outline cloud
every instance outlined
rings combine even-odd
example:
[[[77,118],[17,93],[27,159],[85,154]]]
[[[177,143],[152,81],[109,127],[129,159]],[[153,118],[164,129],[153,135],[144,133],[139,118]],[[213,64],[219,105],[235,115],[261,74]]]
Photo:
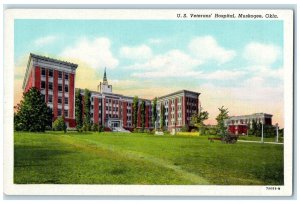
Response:
[[[126,46],[121,48],[120,51],[120,53],[121,57],[122,57],[133,60],[145,60],[150,58],[151,56],[152,58],[152,52],[151,48],[146,45],[141,45],[134,47],[130,47]]]
[[[188,46],[188,47],[195,57],[196,57],[204,61],[212,60],[218,62],[216,63],[222,64],[230,61],[236,56],[236,52],[232,50],[227,50],[219,45],[218,44],[216,40],[211,36],[205,36],[201,37],[197,37],[191,40],[191,41]]]
[[[268,66],[260,65],[254,65],[256,66],[251,66],[247,67],[247,70],[249,70],[251,74],[252,72],[254,76],[260,76],[266,78],[273,78],[283,80],[284,74],[284,69],[282,67],[278,68],[269,68]]]
[[[199,72],[193,71],[193,67],[194,68],[202,64],[202,61],[197,59],[191,58],[190,56],[179,50],[171,50],[166,53],[159,55],[153,57],[144,63],[137,63],[133,65],[126,67],[129,69],[133,69],[139,71],[144,71],[142,72],[136,72],[131,75],[138,77],[161,77],[184,76],[191,76]]]
[[[237,79],[245,75],[246,73],[245,71],[237,70],[218,70],[213,72],[207,73],[201,73],[201,75],[196,76],[196,77],[209,80],[232,80]]]
[[[111,43],[109,39],[104,37],[100,37],[92,40],[86,39],[81,39],[72,46],[68,47],[59,55],[63,57],[63,58],[67,58],[76,59],[84,62],[90,66],[95,69],[102,69],[105,67],[112,69],[116,68],[118,66],[119,62],[113,55],[111,51]]]
[[[154,45],[161,44],[163,42],[162,39],[156,38],[150,38],[148,41],[149,44],[156,44]]]
[[[39,38],[34,41],[34,45],[37,47],[40,47],[48,45],[56,41],[58,38],[57,36],[47,36]]]
[[[281,54],[281,50],[278,46],[271,44],[265,44],[256,42],[252,42],[248,44],[247,44],[244,50],[243,57],[251,63],[257,65],[270,65],[277,61],[279,58]]]

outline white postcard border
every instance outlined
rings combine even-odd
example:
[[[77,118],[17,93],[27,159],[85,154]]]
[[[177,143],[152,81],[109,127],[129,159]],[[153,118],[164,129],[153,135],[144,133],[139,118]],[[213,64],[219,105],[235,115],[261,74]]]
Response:
[[[5,11],[4,29],[4,102],[4,192],[9,195],[168,195],[207,196],[292,196],[293,172],[293,70],[293,10],[262,10],[230,9],[186,9],[182,10],[176,9],[79,9],[57,9],[54,13],[52,9],[11,9]],[[176,13],[191,13],[213,13],[218,12],[219,14],[236,13],[244,13],[265,15],[271,13],[278,15],[277,19],[268,18],[260,19],[269,21],[276,20],[284,20],[284,112],[285,128],[284,132],[285,136],[284,143],[284,185],[279,187],[282,189],[279,191],[266,190],[266,186],[253,186],[197,185],[61,185],[37,184],[19,185],[13,184],[13,108],[14,90],[13,86],[14,76],[14,19],[127,19],[178,20]],[[229,18],[223,19],[195,19],[188,18],[180,20],[234,20]],[[244,19],[233,19],[236,20],[246,20]]]

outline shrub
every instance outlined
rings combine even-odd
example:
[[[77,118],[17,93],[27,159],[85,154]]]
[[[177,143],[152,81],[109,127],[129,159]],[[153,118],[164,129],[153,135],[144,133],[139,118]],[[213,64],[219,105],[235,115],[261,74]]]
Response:
[[[93,130],[91,131],[97,132],[99,129],[99,125],[96,123],[93,124],[91,129]]]
[[[103,132],[104,130],[104,126],[100,125],[98,129],[98,132]]]
[[[182,132],[188,132],[189,131],[189,127],[186,125],[184,125],[181,129]]]
[[[67,127],[66,126],[65,121],[64,123],[64,118],[62,117],[58,117],[53,123],[52,128],[53,126],[53,130],[58,131],[62,131],[66,132]]]

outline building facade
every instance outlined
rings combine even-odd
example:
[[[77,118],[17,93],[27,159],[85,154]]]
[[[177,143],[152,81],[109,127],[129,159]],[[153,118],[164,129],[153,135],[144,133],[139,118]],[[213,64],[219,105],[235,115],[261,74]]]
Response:
[[[98,86],[98,91],[91,91],[91,98],[90,96],[91,107],[90,111],[91,117],[91,123],[106,127],[112,130],[117,129],[123,128],[127,130],[133,130],[133,97],[112,93],[112,85],[108,84],[108,82],[105,69],[103,80]],[[140,107],[143,100],[145,103],[145,128],[153,128],[151,123],[152,119],[152,109],[151,100],[143,99],[138,100],[139,105],[137,121],[137,128],[142,128],[141,119],[141,113]],[[84,98],[84,90],[81,90],[81,94]]]
[[[254,113],[256,114],[248,115],[234,116],[230,117],[223,122],[225,122],[225,126],[227,127],[229,132],[235,134],[247,135],[248,133],[248,129],[251,128],[252,128],[253,121],[257,123],[261,123],[264,125],[272,125],[272,116],[271,114],[261,113]]]
[[[26,92],[32,87],[38,88],[43,96],[47,105],[53,110],[53,121],[60,116],[64,116],[67,127],[72,128],[76,128],[75,113],[75,78],[78,65],[71,63],[33,54],[31,52],[29,59],[23,83],[23,91]],[[193,114],[197,114],[199,109],[199,97],[200,93],[185,90],[181,90],[158,98],[156,107],[157,117],[155,124],[152,124],[152,111],[153,101],[139,98],[138,103],[137,128],[142,128],[142,116],[144,116],[144,127],[148,129],[159,128],[160,126],[161,117],[164,117],[164,128],[170,131],[173,129],[179,129],[185,126],[190,126],[190,121]],[[96,91],[91,91],[90,104],[91,123],[103,126],[112,130],[121,128],[129,130],[133,130],[133,98],[135,97],[113,93],[113,87],[108,82],[105,68],[103,79],[99,84]],[[141,113],[141,105],[143,101],[145,105],[144,115]],[[84,90],[81,90],[81,94],[84,98]],[[163,105],[165,112],[161,113]]]
[[[75,127],[75,75],[78,65],[71,63],[37,55],[30,53],[26,71],[22,87],[24,92],[27,92],[30,88],[35,87],[40,91],[44,99],[48,106],[52,109],[53,115],[53,120],[60,116],[64,116],[66,123],[68,127]]]
[[[156,110],[157,110],[157,115],[156,126],[161,128],[161,121],[162,123],[161,117],[164,117],[164,124],[166,128],[170,131],[174,129],[179,130],[185,126],[190,126],[191,117],[195,114],[198,114],[199,106],[199,97],[200,93],[185,90],[181,90],[158,98]],[[164,109],[164,114],[163,112]]]

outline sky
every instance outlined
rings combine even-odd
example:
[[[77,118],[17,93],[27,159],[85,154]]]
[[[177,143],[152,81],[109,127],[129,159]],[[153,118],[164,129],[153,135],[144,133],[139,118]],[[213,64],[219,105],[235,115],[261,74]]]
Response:
[[[76,88],[87,88],[94,91],[103,77],[104,70],[106,66],[108,82],[113,86],[113,92],[116,93],[150,99],[184,89],[201,93],[199,98],[202,108],[210,113],[206,124],[216,124],[215,118],[219,112],[218,108],[223,106],[228,109],[230,116],[261,112],[273,114],[273,124],[278,123],[280,127],[284,127],[283,106],[283,21],[233,21],[197,20],[193,21],[171,20],[50,20],[46,19],[40,20],[23,19],[15,20],[14,31],[15,93],[15,104],[20,101],[22,93],[22,84],[28,59],[30,53],[51,57],[78,64],[75,84]]]

